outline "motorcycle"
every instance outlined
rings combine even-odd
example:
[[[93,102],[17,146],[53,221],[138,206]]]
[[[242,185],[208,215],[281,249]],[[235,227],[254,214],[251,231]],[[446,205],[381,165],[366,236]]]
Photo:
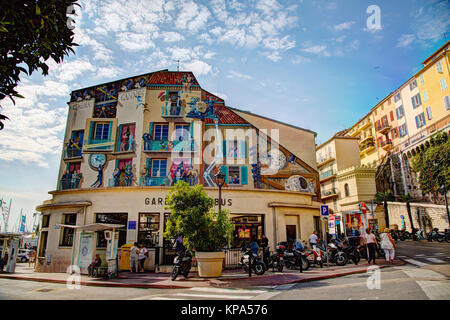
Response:
[[[345,240],[338,243],[338,247],[341,251],[345,253],[346,258],[342,265],[344,265],[351,259],[354,263],[356,265],[359,263],[360,259],[360,255],[356,245],[352,245],[348,239]],[[353,241],[357,241],[355,240],[353,239]]]
[[[433,228],[427,235],[427,240],[430,242],[435,241],[442,242],[446,240],[446,234],[443,232],[439,232],[438,228]]]
[[[301,267],[301,271],[305,271],[309,269],[310,265],[309,261],[306,257],[306,253],[303,245],[303,248],[294,249],[290,248],[286,249],[283,253],[283,257],[285,266],[290,269],[300,269],[300,263],[302,263]]]
[[[189,250],[183,250],[177,252],[173,262],[173,268],[171,276],[171,280],[173,281],[177,278],[179,274],[181,274],[186,278],[187,278],[190,270],[191,269],[192,255]]]
[[[274,254],[270,255],[269,249],[266,247],[264,247],[263,252],[263,261],[267,271],[270,267],[274,273],[275,269],[276,269],[280,272],[284,271],[283,270],[284,263],[283,258],[283,254],[285,247],[281,245],[277,245],[279,246],[276,246],[276,251]]]
[[[325,263],[327,262],[332,263],[336,265],[341,266],[345,265],[347,262],[348,258],[344,252],[340,249],[336,243],[336,242],[340,243],[339,242],[338,240],[332,240],[328,245],[328,256],[325,251],[324,253],[322,250],[323,258],[323,262]]]
[[[251,252],[251,250],[247,248],[246,250],[245,247],[242,251],[242,255],[240,263],[241,267],[243,268],[245,272],[249,273],[249,264],[251,261],[251,268],[255,274],[260,275],[264,274],[266,270],[266,267],[264,263],[258,255]]]
[[[323,268],[322,251],[317,245],[313,245],[311,251],[305,253],[306,258],[308,259],[310,264],[315,264],[320,266],[320,268]]]
[[[412,236],[411,235],[408,231],[404,230],[400,230],[402,231],[399,231],[399,239],[402,241],[404,241],[408,239],[411,239]]]

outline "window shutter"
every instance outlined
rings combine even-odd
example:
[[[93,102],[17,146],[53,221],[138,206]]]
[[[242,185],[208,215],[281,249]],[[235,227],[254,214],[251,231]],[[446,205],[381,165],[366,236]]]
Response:
[[[248,183],[247,180],[247,166],[241,166],[240,169],[240,176],[241,174],[240,180],[242,185],[246,185]]]
[[[390,117],[391,121],[394,121],[394,118],[393,111],[390,111]]]
[[[419,121],[419,116],[417,116],[415,117],[416,123],[417,128],[420,128]]]
[[[414,98],[416,97],[412,97],[411,99],[413,107],[414,108],[416,108],[416,103]]]
[[[152,141],[153,139],[153,126],[154,126],[153,122],[150,122],[149,127],[149,134],[151,138]]]
[[[227,147],[226,149],[227,145],[227,141],[225,140],[223,140],[223,151],[222,149],[223,153],[223,158],[226,158],[227,154]]]
[[[445,96],[444,99],[444,105],[446,110],[449,110],[450,108],[450,96]]]
[[[240,149],[241,147],[240,154],[241,158],[242,158],[246,159],[247,157],[247,141],[245,140],[241,140],[240,143]]]
[[[108,137],[108,141],[111,141],[112,128],[112,124],[114,123],[110,122],[109,121],[109,126]]]
[[[91,144],[92,140],[94,140],[95,136],[95,122],[91,121],[93,122],[90,122],[90,126],[88,138],[88,144]]]
[[[193,122],[191,122],[189,126],[190,133],[190,137],[192,140],[193,136]]]
[[[122,139],[122,133],[123,127],[121,124],[119,127],[119,131],[117,140],[117,144],[116,151],[120,151],[120,147]]]
[[[228,185],[229,178],[228,180],[228,167],[223,165],[223,166],[220,167],[220,172],[224,174],[226,178],[225,177],[225,181]]]

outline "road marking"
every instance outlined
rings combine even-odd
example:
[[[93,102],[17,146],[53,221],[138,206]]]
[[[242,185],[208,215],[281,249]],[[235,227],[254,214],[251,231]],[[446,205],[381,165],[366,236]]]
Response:
[[[430,300],[446,300],[450,299],[450,283],[448,282],[425,281],[416,281],[416,282],[421,288],[423,292],[427,295]]]
[[[184,300],[182,299],[173,298],[165,297],[152,297],[154,298],[144,299],[145,300]],[[133,299],[136,300],[138,299]]]
[[[440,259],[431,257],[432,258],[424,258],[427,260],[434,263],[444,263],[446,262]]]
[[[256,296],[250,299],[253,300],[268,300],[273,297],[281,293],[281,291],[274,291],[272,292],[267,292],[263,294]]]
[[[414,259],[403,259],[407,262],[411,264],[413,264],[421,267],[424,266],[428,266],[429,264],[418,261]]]
[[[288,290],[295,286],[296,285],[298,284],[296,283],[289,283],[291,284],[286,284],[280,285],[275,287],[276,290]]]
[[[425,256],[425,254],[417,254],[414,256],[419,257]]]
[[[247,300],[253,297],[253,296],[244,295],[242,296],[234,295],[230,295],[210,294],[199,294],[181,293],[177,293],[172,295],[179,297],[203,298],[207,298],[226,299],[243,299]]]
[[[212,292],[217,293],[227,293],[231,294],[236,293],[243,294],[248,293],[257,295],[258,294],[262,294],[268,292],[265,290],[247,290],[241,289],[221,288],[217,288],[203,287],[205,288],[199,287],[193,287],[195,288],[190,288],[190,291]]]

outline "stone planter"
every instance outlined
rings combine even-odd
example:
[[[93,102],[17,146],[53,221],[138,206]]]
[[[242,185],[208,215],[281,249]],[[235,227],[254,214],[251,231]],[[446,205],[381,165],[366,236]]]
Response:
[[[196,252],[195,254],[198,264],[198,272],[200,277],[217,277],[221,276],[222,272],[223,261],[225,256],[225,252],[222,251],[218,252]]]

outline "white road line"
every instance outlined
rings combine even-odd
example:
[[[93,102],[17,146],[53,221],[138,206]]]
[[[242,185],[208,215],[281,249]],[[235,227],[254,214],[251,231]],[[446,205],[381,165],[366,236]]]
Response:
[[[416,281],[416,282],[421,288],[423,292],[427,295],[430,300],[449,300],[450,298],[450,283],[448,282],[425,281]]]
[[[248,293],[258,295],[258,294],[262,294],[268,292],[265,290],[253,290],[235,289],[221,288],[217,288],[203,287],[205,288],[199,287],[193,287],[195,288],[190,288],[190,291],[210,292],[219,293],[225,293],[234,294],[232,293],[244,294]]]
[[[179,297],[203,298],[208,298],[227,299],[243,299],[247,300],[252,298],[254,296],[242,295],[244,296],[234,295],[230,295],[210,294],[197,294],[181,293],[177,293],[172,295]]]
[[[274,291],[272,292],[268,292],[261,295],[256,296],[250,299],[253,300],[268,300],[273,297],[281,293],[281,291]]]
[[[446,262],[440,259],[431,257],[432,258],[424,258],[427,260],[434,263],[444,263]]]
[[[418,261],[414,259],[402,259],[411,264],[413,264],[421,267],[424,266],[428,266],[429,264]]]
[[[417,254],[414,256],[419,257],[425,256],[425,254]]]
[[[291,283],[289,284],[285,284],[276,286],[275,289],[278,290],[288,290],[292,288],[293,287],[299,283]]]

